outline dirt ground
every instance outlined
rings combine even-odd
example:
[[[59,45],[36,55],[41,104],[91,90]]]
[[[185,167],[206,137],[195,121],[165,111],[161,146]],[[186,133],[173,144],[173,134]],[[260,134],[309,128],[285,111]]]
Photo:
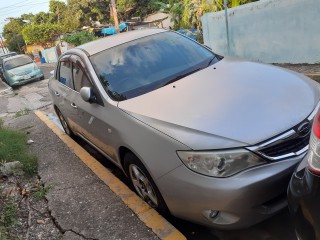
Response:
[[[36,240],[48,239],[55,240],[61,238],[62,234],[54,222],[47,207],[47,202],[45,198],[46,188],[41,184],[41,180],[36,176],[29,179],[22,176],[7,176],[0,173],[0,184],[1,188],[0,195],[0,208],[2,228],[0,231],[0,239],[3,240],[17,240],[15,239]]]

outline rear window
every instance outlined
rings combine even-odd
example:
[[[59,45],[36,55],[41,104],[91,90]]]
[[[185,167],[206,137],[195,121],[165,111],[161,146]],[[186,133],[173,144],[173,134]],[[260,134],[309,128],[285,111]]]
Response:
[[[218,60],[212,52],[203,47],[199,44],[185,37],[173,32],[165,32],[138,39],[103,51],[90,57],[93,66],[100,81],[111,98],[117,101],[125,100],[147,93],[165,85],[171,81],[179,78],[179,76],[185,76],[195,71],[206,67],[210,64],[214,63]]]
[[[6,70],[10,70],[14,68],[15,68],[32,63],[33,63],[32,59],[30,57],[26,56],[20,56],[22,57],[13,58],[15,59],[8,60],[4,62],[4,67]]]

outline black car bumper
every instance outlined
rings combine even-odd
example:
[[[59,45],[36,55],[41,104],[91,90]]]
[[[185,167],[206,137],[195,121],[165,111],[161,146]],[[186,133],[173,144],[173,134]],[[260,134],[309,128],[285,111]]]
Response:
[[[313,174],[306,168],[307,164],[307,159],[305,158],[300,164],[293,175],[288,188],[288,198],[289,208],[293,221],[298,239],[305,240],[320,240],[320,177]]]

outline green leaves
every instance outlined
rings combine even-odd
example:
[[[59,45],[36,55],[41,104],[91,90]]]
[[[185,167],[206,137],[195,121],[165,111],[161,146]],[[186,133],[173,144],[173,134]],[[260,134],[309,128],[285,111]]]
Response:
[[[65,35],[63,38],[63,40],[67,42],[76,46],[78,46],[85,43],[98,39],[99,38],[95,37],[92,33],[85,31],[84,31],[70,35]]]
[[[61,32],[61,26],[58,24],[44,23],[42,23],[38,24],[28,25],[22,29],[22,34],[25,40],[29,43],[38,44],[44,46],[53,45],[54,42]]]

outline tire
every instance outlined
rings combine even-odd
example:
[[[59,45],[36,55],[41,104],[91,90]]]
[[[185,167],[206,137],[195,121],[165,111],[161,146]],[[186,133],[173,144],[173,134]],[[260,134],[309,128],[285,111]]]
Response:
[[[45,78],[43,75],[40,79],[40,80],[44,80]]]
[[[127,175],[133,188],[140,198],[142,199],[152,207],[162,214],[164,215],[168,215],[169,211],[165,202],[154,182],[146,169],[141,162],[133,153],[130,152],[125,155],[124,160],[124,167]]]
[[[71,138],[75,137],[75,136],[70,127],[69,126],[68,122],[67,122],[62,114],[59,109],[55,108],[56,113],[59,119],[64,130],[66,134],[70,136]]]

